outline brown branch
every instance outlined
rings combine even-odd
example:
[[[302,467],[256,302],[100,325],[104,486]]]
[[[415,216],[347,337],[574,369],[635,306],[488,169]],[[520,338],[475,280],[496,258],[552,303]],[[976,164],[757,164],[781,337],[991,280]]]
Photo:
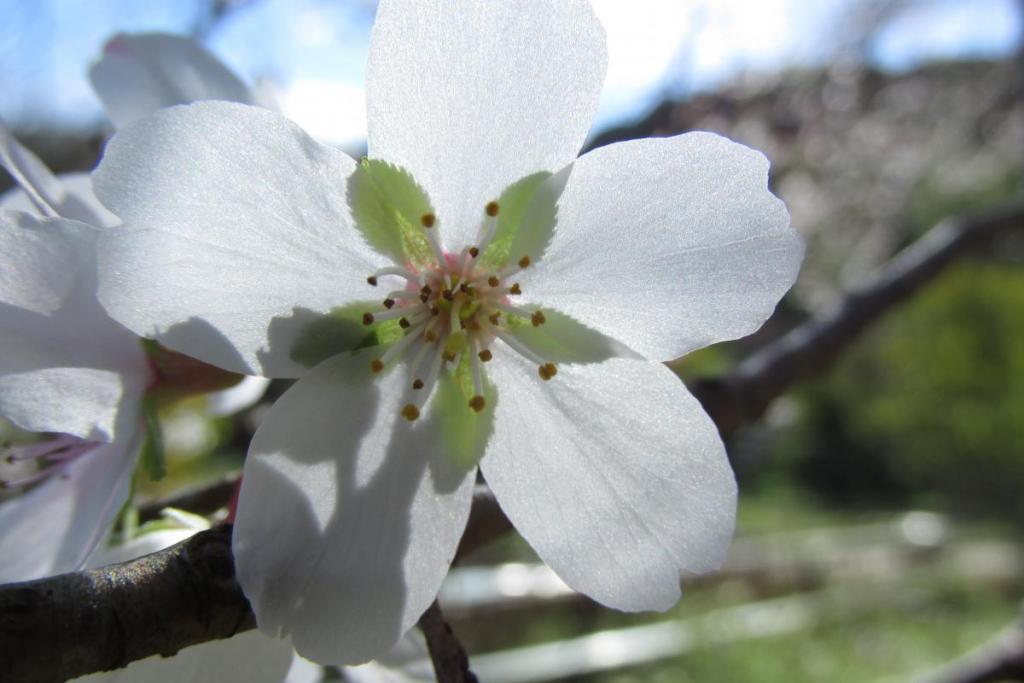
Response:
[[[185,646],[227,636],[254,626],[252,614],[234,579],[228,529],[207,531],[177,546],[136,561],[99,570],[68,574],[43,580],[0,587],[0,669],[18,681],[55,681],[93,671],[109,669],[154,654],[171,654]],[[698,381],[691,387],[724,435],[761,416],[770,403],[796,383],[825,371],[860,332],[933,278],[953,260],[1001,230],[1024,224],[1024,205],[1014,204],[983,215],[948,219],[895,258],[878,276],[855,290],[831,310],[813,318],[761,350],[723,377]],[[512,527],[492,496],[484,488],[476,492],[471,519],[459,550],[460,557]],[[164,505],[219,507],[227,500],[232,485],[219,481],[212,491],[193,491],[180,498],[151,505],[148,514]]]
[[[127,563],[0,587],[0,671],[4,680],[32,683],[53,683],[92,672],[121,668],[132,661],[155,655],[171,656],[183,647],[225,637],[255,627],[255,619],[235,579],[229,527],[221,527],[198,534],[166,550]]]
[[[874,277],[851,291],[833,307],[803,323],[781,338],[767,345],[743,362],[733,371],[721,377],[699,380],[691,387],[724,436],[742,425],[759,419],[772,401],[786,392],[796,383],[823,374],[870,324],[907,299],[941,272],[946,266],[972,248],[986,242],[1003,229],[1024,226],[1024,205],[1014,203],[980,215],[954,217],[943,221],[922,238],[898,254]]]
[[[998,681],[1024,681],[1024,632],[1020,624],[1015,624],[999,634],[991,641],[939,668],[915,679],[915,683],[986,683]]]
[[[445,619],[436,599],[418,621],[425,638],[438,683],[477,683],[477,678],[469,668],[468,656]]]

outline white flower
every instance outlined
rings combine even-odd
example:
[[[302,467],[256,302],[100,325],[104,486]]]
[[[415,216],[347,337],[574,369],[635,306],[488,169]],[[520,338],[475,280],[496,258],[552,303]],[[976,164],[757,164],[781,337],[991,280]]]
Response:
[[[0,505],[0,581],[19,581],[79,569],[107,533],[130,492],[130,479],[145,437],[144,394],[155,378],[137,337],[109,318],[96,299],[95,242],[101,228],[112,228],[120,222],[96,200],[88,173],[54,176],[41,160],[17,142],[0,121],[0,163],[20,185],[0,198],[0,357],[0,413],[26,430],[57,433],[56,437],[2,454],[10,462],[39,463],[18,480],[1,482],[6,488],[36,486]],[[182,97],[234,97],[251,101],[240,82],[192,40],[156,35],[118,35],[107,45],[107,55],[94,69],[94,84],[115,119],[143,118],[159,106],[183,102]],[[211,403],[219,414],[231,413],[260,398],[268,380],[248,377],[242,383],[211,396]]]
[[[576,158],[596,107],[606,61],[603,30],[586,2],[548,0],[532,3],[384,0],[373,28],[368,83],[369,161],[362,164],[317,143],[277,114],[241,105],[204,103],[161,111],[115,135],[95,178],[100,198],[127,223],[103,243],[101,299],[113,316],[138,333],[230,370],[301,379],[269,412],[249,448],[234,539],[239,577],[264,632],[289,632],[299,652],[324,663],[364,662],[395,643],[429,605],[449,567],[469,512],[476,462],[505,512],[542,558],[572,587],[609,606],[627,610],[666,609],[678,600],[680,573],[708,571],[721,563],[733,530],[736,488],[717,430],[696,401],[661,361],[756,330],[794,280],[803,250],[782,203],[767,191],[767,162],[761,154],[708,133],[622,143]],[[383,305],[370,284],[398,283]]]

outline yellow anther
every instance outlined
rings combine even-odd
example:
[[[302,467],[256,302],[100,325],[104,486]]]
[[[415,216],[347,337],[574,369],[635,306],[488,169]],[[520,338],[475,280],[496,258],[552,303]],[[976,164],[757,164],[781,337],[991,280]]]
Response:
[[[499,211],[499,204],[495,201],[491,201],[486,205],[485,210],[488,216],[494,217],[498,215]]]
[[[538,327],[546,322],[546,318],[542,312],[538,310],[534,312],[531,316],[531,322],[534,327]]]
[[[546,363],[538,367],[538,373],[541,378],[546,381],[549,380],[557,374],[557,367],[552,363]]]
[[[415,405],[410,403],[404,406],[401,411],[401,415],[411,422],[417,420],[420,416],[420,411]]]
[[[523,269],[527,268],[531,262],[529,255],[524,255],[518,262],[519,267]]]
[[[480,395],[475,395],[469,402],[469,407],[476,412],[481,412],[484,408],[486,404],[485,397]]]
[[[490,361],[493,357],[492,353],[489,349],[485,349],[478,352],[478,357],[482,362],[486,362]]]
[[[372,313],[367,312],[362,315],[362,321],[364,325],[370,325],[374,323],[374,317]]]
[[[383,304],[385,308],[390,309],[395,305],[395,300],[388,298],[383,301]]]
[[[367,283],[371,285],[372,286],[376,286],[378,285],[378,281],[376,277],[374,276],[371,276],[367,277]]]
[[[384,366],[383,362],[379,359],[373,359],[370,364],[371,371],[376,374],[381,372],[383,370]]]
[[[418,378],[413,381],[412,388],[415,390],[419,390],[423,388],[424,384],[424,382],[420,379]]]
[[[436,216],[432,213],[426,213],[421,218],[421,223],[425,228],[429,228],[433,227],[436,221]]]
[[[510,288],[509,293],[515,295],[520,295],[522,292],[519,283],[514,283]]]

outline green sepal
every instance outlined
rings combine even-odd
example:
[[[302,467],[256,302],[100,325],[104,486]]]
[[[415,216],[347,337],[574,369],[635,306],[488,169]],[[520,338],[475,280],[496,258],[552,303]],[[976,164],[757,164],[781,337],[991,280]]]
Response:
[[[437,421],[445,448],[457,466],[466,469],[476,466],[484,453],[494,425],[494,412],[498,397],[495,387],[483,378],[485,406],[481,412],[475,412],[468,404],[475,394],[469,353],[465,353],[456,371],[443,373],[439,380],[431,404],[431,417]]]
[[[323,315],[313,314],[296,339],[288,357],[295,362],[307,367],[312,367],[337,354],[397,341],[403,333],[398,320],[389,320],[368,326],[363,324],[362,318],[365,313],[383,310],[379,301],[359,301],[334,309]]]
[[[500,209],[495,235],[490,244],[480,257],[479,261],[485,269],[499,269],[509,260],[510,250],[517,233],[520,229],[527,210],[538,189],[545,180],[552,174],[545,171],[523,177],[507,187],[498,200]],[[523,254],[515,254],[514,258],[519,259]]]
[[[377,159],[363,159],[348,180],[347,197],[356,226],[370,245],[383,254],[389,256],[397,263],[411,263],[418,268],[433,263],[434,258],[421,221],[423,216],[434,212],[427,194],[405,169]]]
[[[160,481],[166,474],[166,456],[162,431],[157,414],[157,397],[152,394],[147,394],[143,399],[143,414],[145,425],[145,431],[140,453],[140,464],[152,481]]]
[[[556,310],[535,306],[525,306],[526,310],[541,310],[547,322],[535,328],[528,319],[508,315],[506,322],[509,332],[529,349],[545,360],[556,363],[579,364],[600,362],[625,352],[621,345],[599,332],[588,327],[569,316]]]

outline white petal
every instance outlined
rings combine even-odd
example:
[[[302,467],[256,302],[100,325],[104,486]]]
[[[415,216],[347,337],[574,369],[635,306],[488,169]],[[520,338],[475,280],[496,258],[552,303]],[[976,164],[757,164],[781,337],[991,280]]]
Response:
[[[585,0],[484,3],[470,0],[384,0],[378,8],[371,41],[367,83],[369,157],[383,159],[406,168],[427,191],[437,211],[441,233],[450,249],[462,248],[475,236],[485,206],[515,180],[538,171],[556,171],[574,160],[583,143],[596,108],[607,62],[604,31]]]
[[[767,190],[768,161],[760,153],[710,133],[692,133],[666,139],[649,139],[616,144],[591,152],[578,160],[561,199],[555,235],[543,262],[519,275],[526,295],[539,304],[552,306],[622,342],[649,359],[668,360],[714,342],[746,336],[760,326],[795,279],[803,253],[802,239],[789,225],[789,216],[782,202]]]
[[[397,371],[373,381],[366,356],[339,356],[319,364],[273,405],[254,437],[245,467],[234,535],[234,549],[239,580],[254,609],[260,629],[270,634],[289,633],[299,653],[323,664],[362,663],[387,650],[412,626],[434,597],[451,561],[468,516],[474,476],[458,467],[440,450],[437,426],[428,415],[411,424],[399,415],[404,375]]]
[[[78,683],[283,683],[292,663],[293,651],[287,641],[269,637],[259,632],[255,631],[236,635],[228,639],[212,641],[183,649],[171,657],[154,656],[129,663],[124,669],[92,674],[71,680]]]
[[[95,298],[95,276],[92,249],[96,231],[86,225],[60,219],[42,219],[14,212],[0,215],[0,253],[5,254],[0,266],[0,412],[23,428],[34,431],[60,431],[93,440],[111,440],[122,426],[132,431],[140,396],[151,377],[146,360],[137,338],[107,316]]]
[[[716,428],[678,378],[663,365],[641,360],[614,359],[599,364],[562,366],[551,381],[539,380],[535,368],[519,358],[501,357],[491,362],[490,375],[500,393],[493,436],[480,468],[504,511],[541,558],[570,586],[609,606],[624,610],[667,609],[678,600],[680,573],[709,571],[722,563],[733,531],[737,488]]]
[[[424,637],[419,629],[413,628],[406,633],[394,648],[387,653],[366,664],[354,667],[345,667],[344,672],[344,679],[350,683],[420,683],[426,681],[433,682],[437,680],[433,669]]]
[[[63,193],[50,199],[57,215],[92,225],[105,227],[117,225],[120,221],[99,202],[92,190],[91,177],[86,173],[74,173],[57,176]],[[0,195],[0,210],[25,212],[33,214],[40,214],[39,209],[28,194],[18,186]]]
[[[230,416],[255,404],[263,397],[270,382],[268,378],[250,376],[246,376],[238,384],[223,390],[207,395],[207,411],[210,415],[218,417]]]
[[[139,434],[128,435],[124,440],[101,446],[75,460],[64,471],[25,493],[0,505],[0,583],[29,580],[80,569],[100,541],[106,536],[129,493],[133,468],[138,452]]]
[[[4,123],[0,119],[0,166],[8,171],[28,198],[35,211],[51,217],[58,215],[56,208],[63,196],[63,191],[59,182],[45,164],[33,153],[19,143],[9,131]]]
[[[100,296],[111,315],[141,336],[154,337],[169,347],[231,371],[269,376],[297,376],[309,369],[289,357],[304,329],[325,312],[371,293],[365,277],[382,265],[351,227],[345,193],[346,179],[356,165],[345,153],[319,145],[288,120],[264,109],[223,102],[207,102],[167,109],[116,133],[94,178],[98,197],[126,222],[124,227],[106,231],[100,250],[101,280]]]
[[[121,127],[143,118],[164,107],[206,100],[223,100],[254,105],[254,98],[249,89],[242,81],[199,43],[189,38],[166,34],[120,34],[116,35],[106,44],[102,58],[90,69],[89,75],[93,86],[115,126]]]

